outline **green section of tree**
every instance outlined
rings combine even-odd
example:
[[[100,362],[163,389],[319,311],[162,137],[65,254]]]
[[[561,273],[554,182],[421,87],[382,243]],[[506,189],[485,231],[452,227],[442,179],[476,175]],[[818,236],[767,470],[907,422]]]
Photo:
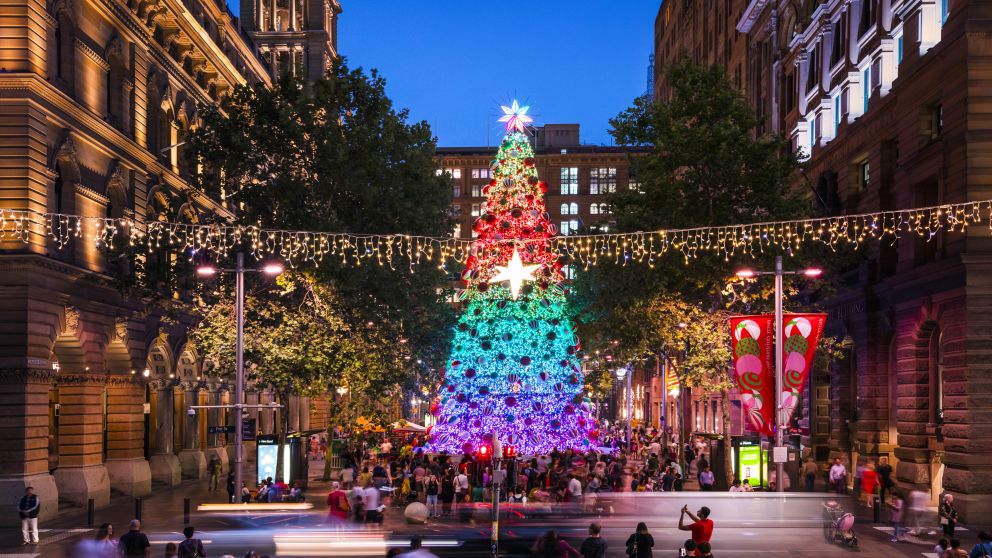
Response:
[[[696,64],[686,59],[666,69],[671,92],[667,102],[653,102],[643,98],[611,121],[617,144],[651,147],[651,154],[631,158],[632,173],[640,187],[619,192],[609,198],[620,231],[692,228],[800,218],[813,212],[808,196],[793,186],[800,163],[781,138],[755,133],[762,124],[742,95],[730,84],[723,67]],[[771,281],[743,284],[733,276],[740,267],[771,268],[775,254],[737,255],[727,258],[700,249],[698,257],[687,261],[680,253],[670,253],[646,265],[603,262],[578,274],[575,303],[582,323],[581,330],[590,347],[612,346],[614,359],[622,363],[641,360],[648,364],[663,357],[682,384],[697,392],[722,394],[725,433],[730,430],[727,391],[733,387],[729,333],[726,320],[732,312],[769,310]],[[811,286],[805,282],[789,285],[792,292]],[[795,263],[786,253],[788,265]],[[763,290],[756,296],[755,286]]]

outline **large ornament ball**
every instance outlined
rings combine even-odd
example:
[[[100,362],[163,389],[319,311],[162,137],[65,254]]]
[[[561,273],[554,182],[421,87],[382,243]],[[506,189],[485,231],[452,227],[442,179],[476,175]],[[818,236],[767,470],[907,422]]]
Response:
[[[469,442],[465,442],[462,447],[463,452],[467,454],[469,454],[472,452],[473,448],[472,444]]]
[[[465,370],[464,375],[466,378],[473,378],[476,374],[476,369],[472,368],[469,368]]]
[[[570,405],[566,405],[564,409],[565,414],[570,414],[568,415],[574,414],[575,410],[574,406]]]
[[[524,366],[526,366],[530,365],[532,361],[530,357],[528,356],[524,356],[520,358],[520,364]]]
[[[544,408],[544,406],[543,402],[537,401],[535,401],[532,405],[533,410],[537,412],[542,412]]]
[[[515,406],[517,402],[515,397],[510,396],[505,399],[505,403],[507,407],[513,407]]]
[[[404,517],[407,523],[410,524],[422,525],[427,523],[428,517],[428,509],[425,504],[418,502],[412,502],[406,506],[404,513]]]

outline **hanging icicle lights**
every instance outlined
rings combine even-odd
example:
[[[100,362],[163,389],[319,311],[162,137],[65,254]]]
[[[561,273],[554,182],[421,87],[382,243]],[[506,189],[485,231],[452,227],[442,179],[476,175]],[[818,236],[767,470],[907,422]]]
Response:
[[[145,244],[149,250],[208,251],[222,258],[235,249],[247,245],[259,259],[279,258],[291,266],[333,259],[344,265],[374,265],[410,268],[428,264],[442,268],[451,263],[464,264],[472,249],[472,240],[393,234],[361,234],[287,230],[215,224],[191,224],[156,221],[144,222],[126,218],[101,218],[0,208],[0,241],[18,240],[26,244],[44,235],[60,250],[72,242],[92,242],[111,251]],[[791,254],[814,242],[834,247],[849,245],[856,248],[871,240],[895,242],[899,236],[915,235],[929,241],[940,231],[963,233],[970,227],[985,222],[992,233],[992,199],[916,208],[831,217],[642,232],[557,236],[523,241],[550,243],[555,251],[569,258],[572,265],[592,266],[602,261],[623,264],[636,262],[651,266],[658,258],[675,253],[687,263],[703,254],[715,254],[727,259],[738,254],[751,255],[767,252]]]

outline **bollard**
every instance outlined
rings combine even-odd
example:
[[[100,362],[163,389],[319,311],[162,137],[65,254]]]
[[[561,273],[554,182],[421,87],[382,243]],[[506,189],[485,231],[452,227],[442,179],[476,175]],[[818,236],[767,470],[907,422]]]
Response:
[[[879,496],[873,496],[873,523],[880,523],[881,519],[881,504]]]
[[[88,499],[87,506],[87,527],[91,528],[94,526],[95,504],[95,499]]]
[[[134,518],[140,521],[142,517],[142,498],[135,498],[135,511]]]
[[[184,500],[184,510],[183,515],[184,521],[184,525],[188,526],[190,523],[190,497],[186,497]]]

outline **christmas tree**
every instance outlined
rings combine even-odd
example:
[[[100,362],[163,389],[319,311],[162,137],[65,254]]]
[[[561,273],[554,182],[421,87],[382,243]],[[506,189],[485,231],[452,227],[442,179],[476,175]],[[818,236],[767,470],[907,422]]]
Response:
[[[556,231],[545,210],[544,196],[547,186],[538,180],[533,151],[525,133],[528,107],[503,107],[507,131],[492,165],[493,179],[483,190],[487,200],[473,228],[477,234],[463,273],[465,310],[455,328],[452,353],[432,411],[438,421],[430,430],[430,450],[471,453],[497,436],[502,444],[515,446],[519,455],[543,454],[556,449],[591,450],[599,433],[589,400],[583,396],[583,381],[578,353],[580,345],[566,311],[566,290],[559,257],[551,244]]]

